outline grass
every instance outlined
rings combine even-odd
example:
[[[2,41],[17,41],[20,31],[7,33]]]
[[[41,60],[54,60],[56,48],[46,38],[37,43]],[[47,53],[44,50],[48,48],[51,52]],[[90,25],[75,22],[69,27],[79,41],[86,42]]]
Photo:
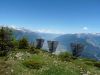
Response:
[[[5,61],[7,59],[4,57],[0,57],[0,75],[11,75],[11,71],[10,70],[11,65]]]
[[[92,62],[92,61],[82,59],[82,58],[77,59],[69,61],[66,61],[59,59],[59,56],[53,55],[47,52],[40,51],[38,54],[33,54],[29,52],[28,52],[25,50],[15,50],[17,51],[13,51],[9,52],[8,56],[6,57],[0,57],[0,75],[100,75],[100,68],[93,65],[86,64],[87,61]],[[40,67],[41,65],[41,67],[37,69],[37,62]],[[27,64],[30,66],[27,67],[26,63]],[[28,67],[31,66],[32,68]],[[35,69],[34,67],[35,64]],[[66,57],[68,57],[67,55]],[[25,64],[23,64],[24,62]]]

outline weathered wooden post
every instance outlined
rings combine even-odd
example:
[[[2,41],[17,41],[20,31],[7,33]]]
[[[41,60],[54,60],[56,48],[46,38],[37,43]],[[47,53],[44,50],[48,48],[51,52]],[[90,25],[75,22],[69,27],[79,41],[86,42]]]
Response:
[[[71,47],[73,56],[78,57],[82,54],[81,53],[84,49],[84,45],[80,43],[71,43]]]
[[[41,49],[43,45],[44,41],[44,39],[36,39],[36,47],[37,49]]]
[[[58,45],[58,41],[47,41],[48,43],[49,50],[51,53],[55,52]]]

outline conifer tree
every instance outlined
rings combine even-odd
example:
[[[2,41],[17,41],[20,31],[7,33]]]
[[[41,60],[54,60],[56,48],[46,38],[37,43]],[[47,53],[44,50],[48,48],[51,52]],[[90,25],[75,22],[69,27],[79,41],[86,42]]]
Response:
[[[13,37],[12,38],[12,33],[11,29],[10,29],[7,27],[1,27],[0,30],[0,55],[6,55],[8,51],[12,49],[13,47],[12,41]]]
[[[27,49],[29,46],[28,41],[24,36],[23,38],[19,40],[19,49]]]

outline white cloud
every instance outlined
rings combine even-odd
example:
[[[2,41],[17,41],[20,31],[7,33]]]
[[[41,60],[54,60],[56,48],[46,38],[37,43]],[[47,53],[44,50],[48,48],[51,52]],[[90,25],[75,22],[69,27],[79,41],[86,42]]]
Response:
[[[83,27],[83,30],[88,30],[88,27]]]
[[[52,31],[47,29],[40,29],[36,31],[46,33],[52,33]]]
[[[14,25],[9,26],[14,29],[18,28]]]
[[[52,33],[61,34],[65,34],[63,32],[53,31],[55,30],[44,29],[40,29],[35,31],[38,31],[36,32],[47,33]]]

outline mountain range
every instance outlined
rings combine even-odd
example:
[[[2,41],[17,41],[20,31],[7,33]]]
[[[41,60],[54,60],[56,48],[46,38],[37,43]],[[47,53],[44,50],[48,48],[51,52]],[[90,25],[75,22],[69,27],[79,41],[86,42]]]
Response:
[[[71,49],[70,44],[74,42],[78,42],[84,44],[84,49],[81,55],[81,57],[92,58],[98,60],[100,60],[100,34],[98,33],[92,34],[94,33],[83,33],[69,34],[65,34],[63,35],[59,34],[45,33],[35,32],[22,28],[18,29],[13,29],[15,38],[19,39],[23,37],[23,36],[27,37],[27,38],[30,42],[34,41],[33,42],[38,38],[42,38],[45,39],[44,46],[43,44],[43,49],[49,50],[48,49],[47,40],[55,40],[59,42],[59,44],[57,48],[56,52],[61,52],[66,51],[71,52]]]
[[[78,42],[84,45],[84,49],[81,56],[83,57],[92,58],[98,60],[100,60],[100,34],[98,33],[99,34],[86,33],[88,34],[82,33],[80,34],[67,34],[60,36],[56,38],[55,39],[60,42],[60,43],[63,47],[65,50],[70,51],[71,51],[71,49],[70,44],[74,42]]]

